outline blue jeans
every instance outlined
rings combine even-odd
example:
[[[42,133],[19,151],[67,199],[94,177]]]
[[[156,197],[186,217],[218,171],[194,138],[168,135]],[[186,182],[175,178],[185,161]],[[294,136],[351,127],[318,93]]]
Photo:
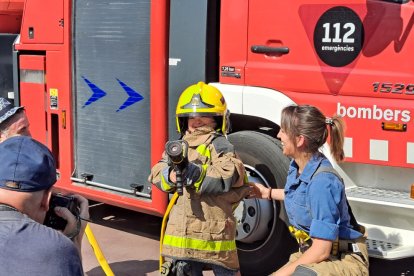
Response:
[[[212,268],[213,272],[216,276],[235,276],[237,272],[238,271],[231,270],[221,266],[210,264],[209,266]],[[183,261],[191,266],[191,276],[202,276],[203,274],[203,268],[205,265],[205,263],[198,262],[194,261]]]

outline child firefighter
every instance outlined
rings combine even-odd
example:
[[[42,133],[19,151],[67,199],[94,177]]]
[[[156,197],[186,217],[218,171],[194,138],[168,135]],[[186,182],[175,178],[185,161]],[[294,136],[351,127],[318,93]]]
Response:
[[[176,275],[201,275],[205,267],[211,268],[216,275],[236,275],[239,268],[235,238],[236,230],[236,223],[233,213],[235,207],[249,192],[249,188],[245,180],[245,171],[242,161],[237,158],[233,145],[226,138],[229,123],[228,119],[229,115],[224,97],[218,89],[202,82],[190,86],[181,93],[176,109],[176,119],[177,129],[181,136],[189,160],[177,177],[177,172],[165,151],[162,158],[152,169],[149,181],[153,183],[160,189],[168,193],[177,191],[177,178],[182,179],[183,186],[181,195],[171,210],[162,244],[162,255],[173,260]]]

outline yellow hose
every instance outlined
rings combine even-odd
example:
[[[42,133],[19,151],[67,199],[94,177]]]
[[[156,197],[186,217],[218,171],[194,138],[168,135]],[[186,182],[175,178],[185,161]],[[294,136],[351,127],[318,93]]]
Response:
[[[88,223],[85,230],[85,233],[91,246],[93,249],[97,260],[107,276],[114,276],[114,274],[106,260],[101,250],[89,225]]]
[[[178,197],[179,196],[177,192],[175,192],[170,201],[168,205],[165,213],[163,217],[161,229],[160,242],[160,261],[159,265],[160,269],[161,272],[161,267],[164,262],[165,261],[163,256],[162,255],[162,248],[163,240],[167,222],[168,220],[169,214]]]

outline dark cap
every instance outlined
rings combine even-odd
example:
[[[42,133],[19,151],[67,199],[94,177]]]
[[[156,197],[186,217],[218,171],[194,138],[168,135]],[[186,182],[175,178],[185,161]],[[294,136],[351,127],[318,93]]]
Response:
[[[46,146],[35,140],[27,136],[14,136],[0,143],[0,188],[24,192],[32,192],[49,189],[56,181],[56,170],[55,161],[52,154]]]
[[[0,124],[12,116],[19,110],[25,108],[23,107],[16,107],[13,105],[6,99],[2,97],[0,97]]]

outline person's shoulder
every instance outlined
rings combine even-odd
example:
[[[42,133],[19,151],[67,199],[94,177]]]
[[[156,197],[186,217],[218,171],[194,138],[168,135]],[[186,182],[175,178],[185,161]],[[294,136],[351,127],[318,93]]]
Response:
[[[19,220],[12,222],[14,224],[9,228],[13,230],[9,234],[8,239],[11,246],[3,253],[7,255],[12,252],[18,256],[13,261],[23,263],[27,265],[21,269],[22,273],[15,275],[83,275],[82,262],[77,249],[72,241],[59,232],[51,228],[36,222],[28,217],[24,217]],[[47,262],[48,266],[39,266],[39,263],[44,263]]]
[[[333,166],[329,159],[322,153],[319,153],[316,157],[318,161],[319,163],[320,161],[320,166],[325,167],[333,168]]]
[[[71,240],[65,236],[60,232],[47,226],[38,223],[33,221],[34,222],[28,223],[27,232],[34,237],[36,237],[35,242],[38,242],[42,246],[47,248],[52,251],[55,249],[60,251],[64,250],[67,252],[72,252],[70,251],[76,252],[77,250],[75,246]]]
[[[217,152],[227,153],[230,152],[234,152],[234,147],[231,143],[224,135],[218,134],[217,134],[215,138],[212,140],[212,144]]]
[[[343,186],[342,179],[336,174],[331,171],[332,167],[327,167],[331,169],[319,172],[312,177],[310,188],[312,190],[342,190]]]
[[[72,241],[59,231],[38,223],[35,223],[31,231],[33,235],[37,235],[36,239],[33,239],[32,243],[37,244],[43,249],[41,250],[47,258],[55,263],[55,269],[60,270],[61,268],[64,272],[65,269],[76,271],[78,266],[81,267],[81,263],[79,253],[76,247]],[[77,273],[72,275],[78,275]]]

